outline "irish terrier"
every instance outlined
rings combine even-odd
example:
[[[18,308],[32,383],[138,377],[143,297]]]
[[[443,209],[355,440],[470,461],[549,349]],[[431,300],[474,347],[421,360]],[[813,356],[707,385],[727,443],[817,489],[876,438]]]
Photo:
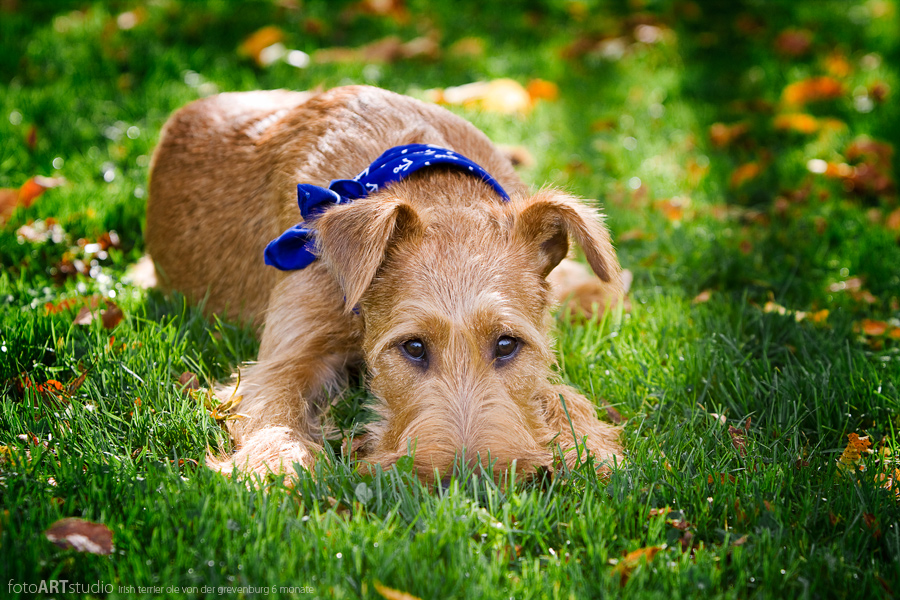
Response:
[[[555,189],[530,192],[515,174],[508,158],[471,124],[440,107],[375,88],[354,86],[317,93],[275,91],[223,94],[194,102],[170,117],[152,161],[146,235],[162,287],[205,302],[206,310],[251,319],[263,326],[258,360],[242,370],[240,381],[216,390],[223,401],[235,395],[244,418],[228,421],[237,451],[225,459],[208,458],[210,466],[225,471],[265,472],[312,466],[320,450],[330,399],[346,385],[348,366],[364,363],[378,414],[358,455],[370,464],[390,465],[413,449],[415,469],[424,481],[446,477],[457,459],[498,473],[515,463],[520,474],[553,464],[555,448],[572,464],[578,447],[591,451],[600,465],[620,454],[617,428],[598,420],[595,406],[571,387],[555,382],[549,311],[555,300],[547,276],[567,256],[570,236],[580,245],[607,301],[621,294],[619,265],[607,232],[595,210]]]

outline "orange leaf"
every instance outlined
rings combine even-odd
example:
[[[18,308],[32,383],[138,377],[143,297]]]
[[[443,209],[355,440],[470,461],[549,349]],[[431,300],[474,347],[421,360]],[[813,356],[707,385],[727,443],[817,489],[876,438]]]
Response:
[[[868,319],[864,319],[857,325],[862,333],[867,336],[881,336],[888,332],[890,326],[887,322]]]
[[[855,432],[848,434],[848,443],[841,455],[839,459],[839,466],[844,470],[865,470],[865,466],[861,464],[864,454],[872,454],[873,452],[870,448],[871,442],[868,436],[860,438]]]
[[[825,67],[828,72],[836,77],[842,78],[848,76],[850,73],[852,68],[849,62],[845,56],[838,52],[833,52],[826,57],[824,63]]]
[[[889,230],[894,231],[900,231],[900,208],[893,211],[889,214],[885,220],[885,225]]]
[[[775,129],[789,131],[794,131],[805,134],[812,134],[819,130],[820,124],[818,120],[811,115],[804,113],[790,113],[779,115],[775,118],[774,123]]]
[[[78,518],[64,518],[53,523],[44,533],[48,540],[62,548],[91,553],[105,555],[111,554],[113,550],[112,539],[114,533],[105,525]]]
[[[789,105],[799,106],[811,102],[835,99],[843,95],[844,91],[844,87],[841,82],[831,77],[824,76],[805,79],[788,85],[784,90],[782,96],[785,103]]]
[[[749,130],[749,125],[746,123],[739,123],[732,125],[727,125],[723,123],[715,123],[710,127],[709,134],[710,140],[713,145],[718,148],[723,148],[728,146],[738,139],[744,136]]]
[[[620,585],[625,586],[632,572],[643,562],[650,562],[654,557],[663,548],[660,546],[653,546],[637,549],[627,554],[623,559],[619,560],[613,571],[621,575]]]
[[[238,49],[239,54],[252,58],[259,66],[264,66],[273,61],[264,60],[263,51],[267,48],[283,41],[284,37],[282,30],[275,26],[267,26],[258,30],[245,39],[240,45]]]
[[[707,289],[698,294],[692,301],[692,304],[696,304],[705,303],[709,301],[712,294],[712,290]]]
[[[559,96],[559,91],[558,87],[555,83],[540,79],[532,79],[527,85],[526,89],[533,102],[539,99],[547,100],[551,102],[557,100]]]
[[[741,165],[735,169],[730,178],[730,187],[734,188],[738,188],[759,176],[762,171],[761,165],[757,162],[750,162]]]

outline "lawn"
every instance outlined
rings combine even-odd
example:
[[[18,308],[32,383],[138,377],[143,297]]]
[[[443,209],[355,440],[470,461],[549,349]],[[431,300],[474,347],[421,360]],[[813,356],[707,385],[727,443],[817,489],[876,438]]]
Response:
[[[888,598],[900,595],[900,215],[896,178],[900,159],[900,4],[895,0],[844,1],[543,0],[538,2],[159,1],[3,0],[0,8],[0,596],[72,597],[583,598]],[[548,182],[600,203],[632,283],[624,309],[600,322],[556,317],[560,377],[596,401],[601,416],[622,425],[627,458],[608,478],[599,478],[590,463],[534,481],[493,482],[461,469],[448,489],[426,489],[403,461],[391,470],[362,476],[334,440],[314,474],[302,473],[295,483],[227,479],[202,467],[207,448],[228,445],[216,404],[206,391],[257,354],[253,330],[147,288],[140,269],[149,159],[167,115],[187,102],[220,91],[372,84],[424,99],[454,99],[447,87],[500,79],[521,103],[492,96],[447,106],[522,155],[521,176],[537,186]],[[109,554],[57,546],[44,533],[67,516],[84,519],[113,534]],[[368,396],[360,381],[333,410],[336,424],[348,435],[364,428]]]

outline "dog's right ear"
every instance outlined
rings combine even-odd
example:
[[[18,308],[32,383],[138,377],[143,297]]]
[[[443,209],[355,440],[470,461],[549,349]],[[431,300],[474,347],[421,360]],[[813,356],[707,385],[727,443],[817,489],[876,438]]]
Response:
[[[421,230],[421,222],[413,207],[397,198],[360,199],[352,203],[332,207],[315,220],[316,243],[318,254],[343,290],[348,311],[355,307],[371,283],[384,258],[390,244],[402,236],[412,235]]]
[[[516,219],[516,232],[523,244],[536,246],[536,266],[542,277],[547,277],[569,252],[569,237],[573,238],[580,245],[591,268],[600,279],[618,289],[621,285],[619,264],[607,230],[599,213],[572,196],[550,189],[545,189],[519,204]]]

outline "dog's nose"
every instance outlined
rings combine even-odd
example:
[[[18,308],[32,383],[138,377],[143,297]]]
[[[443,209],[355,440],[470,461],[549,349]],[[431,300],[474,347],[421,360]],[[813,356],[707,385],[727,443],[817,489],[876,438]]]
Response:
[[[449,489],[451,480],[451,476],[448,475],[442,479],[440,483],[442,491],[446,491]]]

